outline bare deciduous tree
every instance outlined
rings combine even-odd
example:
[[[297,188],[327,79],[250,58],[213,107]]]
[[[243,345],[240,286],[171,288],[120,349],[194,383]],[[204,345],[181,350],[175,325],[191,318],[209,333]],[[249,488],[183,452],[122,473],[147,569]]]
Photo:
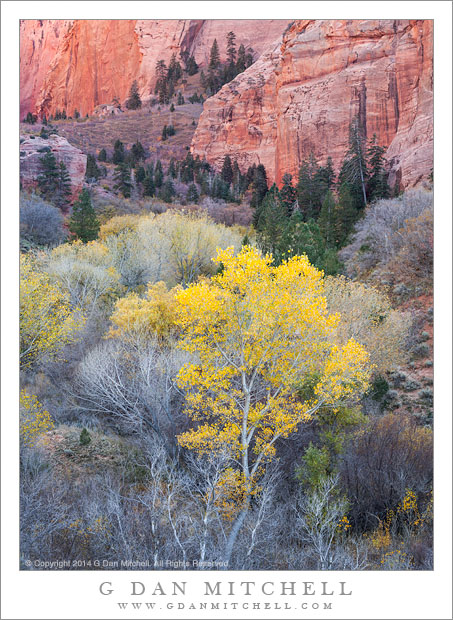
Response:
[[[311,552],[315,555],[318,569],[323,570],[330,570],[335,566],[337,553],[335,538],[338,534],[338,526],[341,518],[345,515],[348,505],[347,500],[338,494],[338,476],[332,476],[326,478],[313,490],[301,498],[297,507],[297,518],[296,522],[303,542],[307,544]]]

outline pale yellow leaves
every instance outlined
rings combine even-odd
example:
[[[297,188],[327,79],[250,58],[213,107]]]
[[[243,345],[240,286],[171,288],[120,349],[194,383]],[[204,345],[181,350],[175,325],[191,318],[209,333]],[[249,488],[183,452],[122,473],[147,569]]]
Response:
[[[69,296],[57,283],[52,283],[49,275],[41,272],[36,269],[31,258],[22,255],[20,261],[20,359],[21,367],[28,367],[46,357],[53,359],[57,358],[65,346],[75,340],[78,332],[83,324],[83,318],[80,312],[72,307]]]

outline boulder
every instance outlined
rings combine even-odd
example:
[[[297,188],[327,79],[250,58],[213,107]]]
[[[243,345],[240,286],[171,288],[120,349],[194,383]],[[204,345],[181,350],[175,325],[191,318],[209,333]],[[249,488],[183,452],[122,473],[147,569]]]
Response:
[[[41,159],[49,149],[54,155],[58,163],[62,161],[64,162],[68,171],[71,182],[71,200],[76,199],[83,186],[86,169],[87,156],[81,151],[72,145],[64,138],[57,135],[51,134],[47,140],[39,136],[21,136],[20,153],[20,181],[24,189],[34,189],[37,185],[37,179],[42,173]]]

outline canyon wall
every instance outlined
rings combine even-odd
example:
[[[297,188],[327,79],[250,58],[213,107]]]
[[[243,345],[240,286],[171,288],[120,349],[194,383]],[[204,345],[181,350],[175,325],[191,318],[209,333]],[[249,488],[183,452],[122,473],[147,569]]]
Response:
[[[312,152],[323,163],[330,154],[337,172],[347,149],[349,124],[354,115],[360,116],[368,139],[376,132],[379,144],[386,147],[391,170],[390,183],[398,181],[402,187],[414,186],[431,173],[433,158],[433,22],[428,20],[300,20],[293,23],[274,45],[270,46],[251,67],[206,101],[191,147],[192,152],[199,154],[219,168],[227,152],[244,169],[252,163],[264,163],[270,181],[280,183],[285,171],[296,177],[302,159]]]
[[[132,81],[137,80],[141,97],[147,100],[155,84],[155,67],[157,60],[162,59],[168,64],[172,54],[186,51],[194,56],[201,68],[206,67],[214,37],[218,41],[221,58],[225,58],[227,33],[232,30],[236,35],[236,47],[243,43],[246,49],[252,46],[255,58],[284,31],[289,22],[285,20],[74,20],[23,20],[20,25],[20,114],[22,119],[29,111],[50,114],[65,109],[69,116],[76,108],[84,115],[92,112],[97,105],[110,103],[115,96],[121,102],[126,101]]]

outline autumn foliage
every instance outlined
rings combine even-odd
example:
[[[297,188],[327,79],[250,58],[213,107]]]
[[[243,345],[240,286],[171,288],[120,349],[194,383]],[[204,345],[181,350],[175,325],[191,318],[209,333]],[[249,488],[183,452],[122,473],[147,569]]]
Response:
[[[82,318],[79,312],[71,306],[69,296],[57,283],[53,283],[49,275],[35,268],[32,258],[22,255],[20,267],[20,358],[22,367],[29,367],[45,357],[57,358],[65,345],[74,341],[83,322]]]
[[[246,246],[236,257],[231,249],[218,253],[215,261],[223,266],[223,271],[210,280],[203,280],[178,293],[176,298],[181,307],[178,324],[184,332],[180,346],[196,356],[197,361],[184,366],[178,377],[179,386],[188,391],[187,412],[199,423],[197,427],[179,437],[180,444],[201,453],[226,447],[239,462],[248,483],[261,465],[274,457],[276,440],[295,432],[299,424],[309,420],[322,405],[334,406],[366,389],[369,373],[366,367],[367,354],[361,345],[351,339],[340,348],[332,341],[339,317],[328,314],[321,273],[309,264],[305,257],[295,257],[277,267],[272,266],[272,258]],[[301,377],[314,374],[318,377],[312,398],[303,401],[297,397],[295,387]]]

